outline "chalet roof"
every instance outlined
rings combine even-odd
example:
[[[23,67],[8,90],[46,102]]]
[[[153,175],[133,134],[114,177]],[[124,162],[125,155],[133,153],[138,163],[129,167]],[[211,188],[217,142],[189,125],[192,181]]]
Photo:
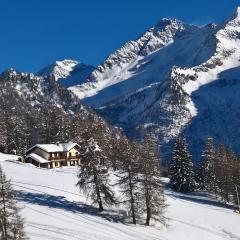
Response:
[[[40,163],[48,163],[49,161],[34,153],[31,153],[25,157],[29,158],[27,157],[29,157]]]
[[[64,152],[69,151],[78,144],[76,143],[69,142],[69,143],[50,144],[37,144],[35,145],[26,152],[28,152],[34,148],[37,147],[49,153],[56,152]]]

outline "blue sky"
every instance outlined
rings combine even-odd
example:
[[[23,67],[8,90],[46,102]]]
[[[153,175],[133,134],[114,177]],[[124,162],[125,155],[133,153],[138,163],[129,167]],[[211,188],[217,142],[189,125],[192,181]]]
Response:
[[[7,68],[13,67],[21,71],[30,71],[34,72],[51,63],[57,60],[68,59],[75,59],[84,63],[96,65],[104,60],[111,52],[119,47],[128,40],[134,39],[156,23],[163,17],[173,18],[177,18],[185,22],[201,25],[210,22],[220,23],[231,15],[237,5],[240,5],[240,0],[0,0],[1,11],[0,18],[0,72]]]

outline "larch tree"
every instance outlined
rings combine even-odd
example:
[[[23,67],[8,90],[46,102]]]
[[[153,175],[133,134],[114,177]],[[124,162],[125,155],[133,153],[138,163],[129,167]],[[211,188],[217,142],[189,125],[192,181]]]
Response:
[[[144,202],[143,211],[146,215],[146,225],[149,225],[152,218],[163,223],[164,223],[164,210],[166,206],[165,201],[163,186],[161,180],[161,175],[160,158],[158,152],[157,146],[154,141],[154,138],[149,134],[145,136],[144,141],[143,147],[141,153],[141,163],[139,164],[140,168],[139,170],[140,174],[140,191],[142,195]]]
[[[175,191],[186,193],[194,191],[196,185],[195,180],[195,176],[194,169],[190,153],[189,152],[187,144],[185,139],[181,137],[177,137],[171,160],[169,170],[170,176],[170,180],[171,188]]]
[[[5,122],[5,118],[3,114],[4,113],[0,111],[0,151],[3,152],[5,151],[7,143],[7,127]]]
[[[0,168],[0,235],[2,240],[23,240],[27,239],[26,235],[24,231],[24,222],[19,213],[19,209],[17,206],[16,200],[14,198],[14,192],[12,188],[10,180],[7,180],[6,176],[1,167]]]
[[[118,170],[117,177],[118,177],[116,185],[120,186],[120,191],[123,197],[122,203],[128,207],[129,211],[129,215],[133,224],[136,224],[139,216],[140,210],[139,206],[140,202],[140,194],[138,184],[138,172],[139,168],[138,161],[138,154],[136,146],[134,142],[132,142],[125,137],[122,137],[119,142],[118,146],[115,150],[118,157]]]
[[[102,151],[99,146],[93,138],[90,138],[82,143],[81,156],[82,162],[78,176],[78,181],[77,185],[79,186],[80,190],[90,196],[94,204],[98,204],[99,210],[102,211],[104,210],[104,205],[111,205],[115,203],[114,194],[109,183],[109,178],[107,170],[104,164],[106,157]]]

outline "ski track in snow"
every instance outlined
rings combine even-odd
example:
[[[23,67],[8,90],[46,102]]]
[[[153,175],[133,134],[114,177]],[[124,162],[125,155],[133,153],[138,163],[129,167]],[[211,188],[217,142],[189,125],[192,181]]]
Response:
[[[76,186],[76,168],[65,168],[53,170],[38,169],[29,165],[17,164],[13,162],[6,161],[2,161],[1,164],[6,173],[12,180],[13,186],[19,195],[20,204],[23,208],[22,213],[26,222],[26,231],[30,239],[37,240],[84,240],[145,240],[205,240],[240,240],[240,216],[234,213],[232,209],[218,207],[218,202],[210,199],[202,195],[187,195],[177,194],[166,188],[166,195],[168,206],[166,214],[168,227],[155,226],[147,227],[140,225],[134,226],[129,224],[125,224],[115,218],[117,211],[116,209],[110,210],[100,214],[90,206],[89,202],[85,196],[79,192]]]

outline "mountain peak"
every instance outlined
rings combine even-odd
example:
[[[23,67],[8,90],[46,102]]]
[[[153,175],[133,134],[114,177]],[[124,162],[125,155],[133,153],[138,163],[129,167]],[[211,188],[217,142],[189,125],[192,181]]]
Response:
[[[57,61],[50,65],[49,65],[38,72],[37,74],[41,76],[54,76],[57,81],[61,81],[59,82],[66,87],[68,87],[82,83],[89,74],[93,71],[94,67],[89,65],[86,65],[75,60],[67,59],[63,59],[65,60]]]
[[[238,6],[235,10],[233,14],[227,22],[226,24],[230,24],[231,26],[235,26],[235,27],[239,25],[240,25],[240,6]]]
[[[192,32],[199,29],[200,28],[194,25],[183,23],[181,20],[175,19],[163,18],[151,29],[155,34],[159,35],[160,34],[162,35],[165,31],[165,35],[166,34],[173,37],[176,36],[178,36],[179,33],[184,32]]]
[[[63,59],[65,60],[57,61],[55,63],[56,65],[63,66],[75,66],[79,64],[80,64],[80,62],[76,60],[67,59]]]
[[[165,18],[161,18],[156,25],[157,26],[163,26],[170,25],[176,23],[184,24],[182,22],[182,21],[179,20],[174,18],[175,19]]]
[[[158,23],[153,27],[159,31],[160,30],[164,30],[169,26],[177,27],[178,28],[182,26],[183,26],[183,22],[177,19],[162,18],[162,20],[161,18],[159,22],[158,20]]]
[[[239,6],[237,7],[236,7],[235,11],[234,15],[235,13],[235,17],[239,17],[240,15],[240,6]]]

